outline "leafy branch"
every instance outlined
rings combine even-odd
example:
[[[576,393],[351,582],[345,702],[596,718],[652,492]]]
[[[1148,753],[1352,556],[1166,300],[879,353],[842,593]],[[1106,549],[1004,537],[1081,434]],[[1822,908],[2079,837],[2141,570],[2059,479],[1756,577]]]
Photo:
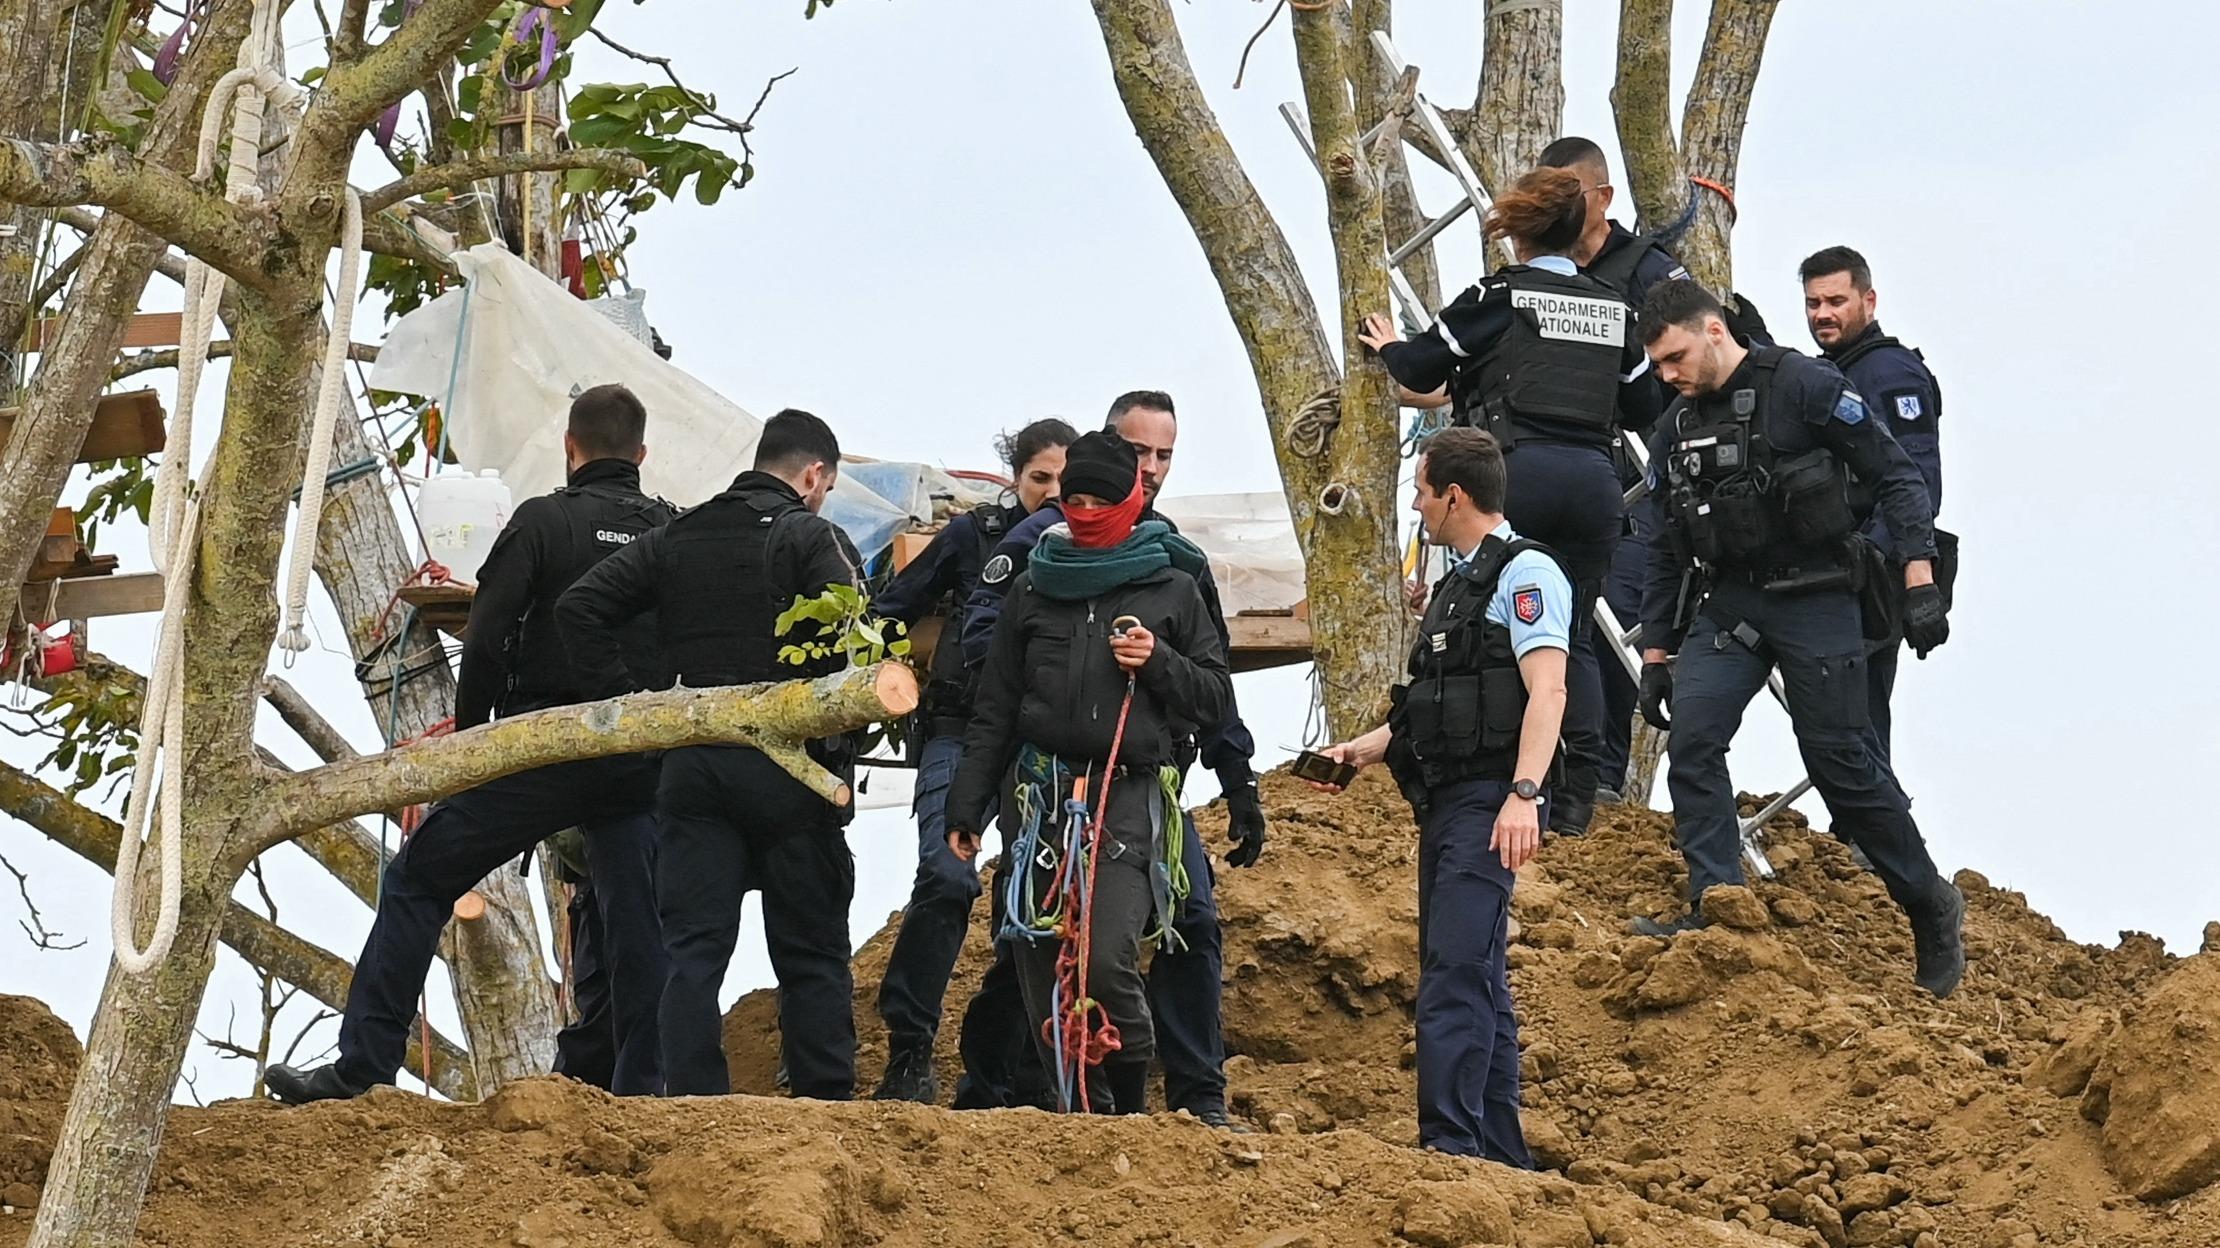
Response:
[[[869,609],[869,602],[861,590],[847,584],[834,584],[816,598],[795,597],[793,604],[779,616],[774,626],[775,634],[784,638],[807,622],[817,624],[816,635],[782,647],[778,655],[783,662],[800,665],[842,654],[852,666],[867,666],[892,658],[906,661],[912,649],[903,624],[875,616]]]

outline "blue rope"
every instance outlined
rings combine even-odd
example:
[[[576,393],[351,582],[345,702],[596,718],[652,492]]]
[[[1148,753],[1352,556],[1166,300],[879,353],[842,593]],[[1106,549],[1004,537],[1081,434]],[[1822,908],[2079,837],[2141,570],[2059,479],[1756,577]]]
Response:
[[[1674,248],[1693,223],[1698,211],[1702,188],[1691,181],[1686,205],[1678,218],[1668,226],[1653,232],[1652,239],[1669,250]]]

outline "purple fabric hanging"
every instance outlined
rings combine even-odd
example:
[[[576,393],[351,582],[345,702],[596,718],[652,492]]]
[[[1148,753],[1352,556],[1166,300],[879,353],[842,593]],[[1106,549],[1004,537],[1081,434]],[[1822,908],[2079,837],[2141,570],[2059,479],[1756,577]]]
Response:
[[[510,37],[519,45],[524,44],[534,31],[538,31],[539,43],[537,63],[533,71],[521,80],[510,76],[505,64],[502,73],[503,81],[515,91],[532,91],[545,84],[551,78],[559,48],[556,31],[544,8],[530,7],[524,11]]]

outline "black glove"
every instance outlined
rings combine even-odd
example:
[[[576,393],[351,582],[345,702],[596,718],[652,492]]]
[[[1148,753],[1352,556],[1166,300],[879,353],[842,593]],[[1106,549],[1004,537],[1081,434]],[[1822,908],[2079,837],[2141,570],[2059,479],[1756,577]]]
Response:
[[[1671,700],[1673,680],[1669,664],[1661,661],[1644,663],[1639,684],[1639,708],[1644,719],[1659,731],[1669,731],[1671,722],[1667,712]]]
[[[1227,856],[1228,865],[1238,868],[1254,866],[1261,855],[1267,840],[1267,826],[1261,806],[1257,779],[1245,767],[1236,774],[1230,769],[1220,774],[1228,815],[1228,836],[1233,845]]]
[[[1945,643],[1949,635],[1947,609],[1939,586],[1931,583],[1910,588],[1907,592],[1903,623],[1903,637],[1919,659],[1926,658],[1929,652]]]

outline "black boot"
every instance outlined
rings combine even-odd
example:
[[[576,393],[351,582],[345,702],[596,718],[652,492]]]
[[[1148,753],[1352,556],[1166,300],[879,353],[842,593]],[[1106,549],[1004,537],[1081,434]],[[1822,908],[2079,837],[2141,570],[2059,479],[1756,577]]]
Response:
[[[1938,881],[1939,886],[1931,902],[1920,911],[1910,914],[1916,953],[1915,983],[1938,999],[1949,997],[1962,978],[1965,965],[1962,932],[1965,905],[1962,893],[1950,882]]]
[[[1669,939],[1687,931],[1697,930],[1705,925],[1701,917],[1695,914],[1688,914],[1675,919],[1662,921],[1643,916],[1636,917],[1629,924],[1630,929],[1638,935]]]
[[[264,1083],[277,1100],[287,1105],[302,1105],[318,1101],[350,1099],[363,1095],[370,1088],[352,1084],[342,1076],[335,1065],[327,1065],[304,1071],[284,1064],[268,1067]]]
[[[1145,1061],[1121,1061],[1106,1063],[1104,1067],[1112,1097],[1113,1111],[1119,1114],[1143,1114],[1147,1112],[1146,1104],[1149,1063]]]
[[[1559,836],[1576,837],[1584,835],[1592,822],[1595,804],[1594,794],[1568,792],[1560,796],[1553,792],[1549,801],[1550,811],[1549,830]]]
[[[873,1094],[873,1099],[907,1101],[928,1104],[937,1103],[937,1080],[933,1065],[930,1039],[902,1038],[891,1042],[888,1063],[881,1082]]]

